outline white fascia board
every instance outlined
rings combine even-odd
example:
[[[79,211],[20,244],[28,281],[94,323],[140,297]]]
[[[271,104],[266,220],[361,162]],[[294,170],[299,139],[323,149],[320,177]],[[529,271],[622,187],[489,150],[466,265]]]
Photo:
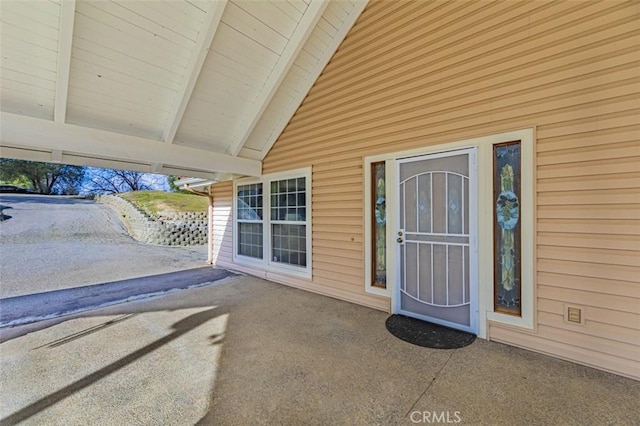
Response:
[[[178,185],[180,188],[184,189],[188,188],[193,189],[204,188],[219,182],[219,180],[215,179],[213,180],[202,180],[198,182],[194,183],[189,183]]]
[[[68,93],[73,34],[76,0],[65,0],[60,3],[59,35],[58,41],[57,64],[57,70],[55,90],[54,119],[56,122],[63,123],[66,121],[66,112]]]
[[[0,116],[0,146],[11,146],[50,151],[57,150],[72,154],[80,154],[92,157],[128,161],[136,161],[148,164],[158,163],[205,171],[232,173],[251,176],[261,176],[262,166],[260,161],[235,157],[225,154],[164,143],[160,141],[73,125],[2,112]]]
[[[354,8],[348,18],[335,36],[333,44],[326,49],[306,82],[306,86],[301,88],[297,93],[287,110],[286,115],[287,119],[279,123],[271,135],[261,152],[260,160],[263,160],[276,142],[292,118],[327,65],[342,43],[353,26],[368,4],[369,0],[355,0]],[[250,133],[246,136],[249,137]]]
[[[268,106],[310,35],[315,28],[322,15],[329,4],[329,0],[312,0],[286,46],[265,84],[263,89],[248,115],[248,122],[239,135],[235,138],[233,144],[229,149],[230,155],[237,156],[256,126],[260,118]]]
[[[181,88],[178,92],[175,103],[164,130],[163,135],[163,141],[172,144],[185,112],[208,53],[210,47],[219,25],[228,0],[218,0],[211,3],[210,9],[207,13],[206,18],[200,31],[188,65],[187,65]]]
[[[187,178],[179,179],[174,182],[176,186],[182,187],[187,186],[192,187],[199,187],[209,185],[218,181],[215,179],[208,179],[193,177]]]
[[[84,166],[115,169],[136,171],[146,173],[150,172],[148,165],[135,162],[128,162],[116,160],[102,159],[91,157],[62,153],[58,150],[61,154],[60,164]],[[52,153],[24,148],[20,148],[0,146],[0,157],[7,158],[30,161],[51,162]]]
[[[213,178],[206,178],[192,177],[179,179],[174,182],[176,186],[183,188],[188,187],[192,189],[207,187],[216,183],[221,182],[232,180],[236,177],[232,174],[228,173],[214,173]]]
[[[135,171],[145,173],[151,173],[151,169],[149,164],[137,162],[91,157],[82,154],[62,153],[61,164],[93,167]],[[50,162],[52,153],[44,150],[4,146],[0,146],[0,157],[30,161]],[[219,181],[217,172],[211,172],[182,168],[175,168],[165,165],[162,169],[162,174],[180,176],[193,176],[204,179],[211,179]],[[225,174],[222,176],[234,176],[231,174]]]
[[[200,182],[205,180],[205,179],[193,177],[187,177],[189,178],[185,178],[177,179],[174,183],[178,186],[187,184],[191,184]]]

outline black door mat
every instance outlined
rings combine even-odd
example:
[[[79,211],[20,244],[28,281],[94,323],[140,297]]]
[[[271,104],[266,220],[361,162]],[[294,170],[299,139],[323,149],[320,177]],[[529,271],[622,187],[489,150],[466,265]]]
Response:
[[[475,340],[476,336],[473,334],[432,323],[396,314],[390,316],[386,321],[386,327],[389,332],[400,339],[416,345],[426,347],[438,349],[454,349],[461,348],[470,344]]]

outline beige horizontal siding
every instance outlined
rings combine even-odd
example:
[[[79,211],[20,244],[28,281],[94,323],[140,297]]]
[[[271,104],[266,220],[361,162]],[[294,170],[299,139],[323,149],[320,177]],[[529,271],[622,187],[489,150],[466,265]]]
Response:
[[[640,219],[640,206],[633,204],[607,204],[604,205],[556,206],[552,205],[540,206],[538,210],[538,217],[548,219],[548,218],[561,219],[565,218],[588,219],[606,219],[614,216],[620,219]]]
[[[636,235],[584,234],[577,233],[557,232],[538,232],[538,244],[549,246],[572,247],[585,247],[607,249],[612,249],[627,250],[634,252],[640,245],[640,236]]]
[[[620,311],[612,309],[591,306],[589,310],[588,314],[591,321],[603,324],[608,324],[615,327],[619,327],[622,323],[627,328],[636,330],[640,330],[640,314]],[[560,315],[563,311],[563,301],[541,298],[538,300],[538,309],[540,313],[546,312]]]
[[[521,347],[564,359],[580,363],[615,373],[637,378],[637,349],[635,359],[630,359],[613,354],[613,355],[592,349],[595,343],[589,339],[585,342],[589,349],[588,351],[581,345],[576,344],[573,332],[564,337],[552,335],[543,339],[535,335],[527,334],[505,327],[497,327],[492,325],[489,330],[493,340]],[[606,345],[606,341],[601,343]]]
[[[407,2],[371,1],[263,163],[265,174],[308,166],[313,167],[313,283],[329,292],[344,291],[364,299],[363,218],[363,157],[536,126],[537,325],[533,334],[492,323],[489,329],[490,338],[631,376],[640,377],[638,329],[640,298],[640,254],[640,102],[640,2],[477,2],[455,1]],[[586,325],[572,325],[563,322],[564,304],[577,304],[585,309]]]
[[[214,264],[220,264],[225,262],[232,263],[232,250],[233,242],[232,237],[233,233],[232,228],[233,224],[232,217],[232,191],[233,186],[231,182],[218,183],[212,187],[213,203],[213,216]]]

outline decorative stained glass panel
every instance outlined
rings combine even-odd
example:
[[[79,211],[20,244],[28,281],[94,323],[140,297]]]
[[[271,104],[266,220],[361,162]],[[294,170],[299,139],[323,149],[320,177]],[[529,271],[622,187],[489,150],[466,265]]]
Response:
[[[372,163],[372,203],[373,223],[372,230],[373,255],[372,264],[373,272],[372,285],[384,288],[386,288],[387,277],[386,270],[386,221],[385,162]]]
[[[494,145],[494,170],[493,181],[494,203],[494,311],[521,316],[521,226],[520,222],[521,176],[521,141],[515,141],[506,143]]]

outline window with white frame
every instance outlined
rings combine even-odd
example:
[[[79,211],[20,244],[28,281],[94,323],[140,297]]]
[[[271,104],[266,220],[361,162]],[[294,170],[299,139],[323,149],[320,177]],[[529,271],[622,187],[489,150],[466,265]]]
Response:
[[[298,266],[306,267],[306,219],[307,215],[306,208],[306,177],[272,181],[270,187],[271,213],[270,217],[271,225],[271,261]]]
[[[263,187],[262,183],[249,184],[237,186],[236,208],[237,228],[237,254],[259,259],[263,259],[263,194],[262,196]]]
[[[311,252],[310,247],[311,240],[310,223],[310,168],[284,174],[265,176],[259,180],[244,180],[236,182],[234,194],[236,229],[234,244],[234,260],[240,263],[246,262],[256,266],[278,269],[297,274],[310,275]]]

